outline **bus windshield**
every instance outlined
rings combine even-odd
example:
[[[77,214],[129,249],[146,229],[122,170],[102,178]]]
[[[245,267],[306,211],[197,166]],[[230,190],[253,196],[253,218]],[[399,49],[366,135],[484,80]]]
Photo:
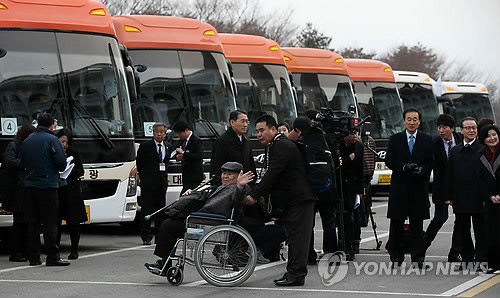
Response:
[[[141,81],[141,97],[131,105],[134,121],[134,135],[138,138],[144,138],[148,134],[144,131],[145,123],[150,122],[164,122],[168,127],[180,118],[187,118],[186,111],[193,110],[193,120],[204,119],[210,122],[217,132],[221,134],[227,129],[229,113],[235,109],[234,99],[232,94],[230,76],[224,56],[220,53],[195,51],[169,50],[138,50],[130,49],[129,52],[135,64],[141,64],[147,67],[145,71],[139,74]],[[199,137],[214,137],[208,126],[202,123],[193,128]]]
[[[100,138],[99,134],[89,121],[89,118],[93,118],[101,130],[106,134],[106,138],[121,137],[132,137],[132,125],[124,72],[116,39],[103,36],[65,33],[22,31],[11,32],[0,31],[1,46],[7,53],[0,61],[0,112],[3,118],[16,119],[17,125],[33,122],[41,112],[51,112],[56,119],[59,128],[66,127],[71,129],[75,138]],[[75,101],[84,112],[77,113],[74,108]]]
[[[281,65],[260,64],[256,63],[249,64],[241,63],[233,63],[233,72],[235,77],[238,93],[236,99],[238,108],[245,110],[248,114],[249,119],[248,136],[255,137],[255,120],[263,114],[273,115],[278,122],[286,122],[290,123],[296,116],[295,108],[287,71],[285,66]]]
[[[425,132],[432,135],[437,135],[436,124],[436,120],[439,114],[437,101],[433,93],[431,85],[414,83],[397,83],[400,95],[403,102],[404,109],[412,107],[417,109],[421,113],[422,117],[420,129]]]
[[[457,121],[462,121],[460,120],[466,117],[473,117],[479,121],[484,118],[494,119],[493,113],[489,98],[487,94],[471,93],[459,93],[455,94],[446,94],[442,97],[447,97],[453,101],[455,115],[453,115]]]
[[[403,130],[403,124],[401,119],[402,111],[402,104],[397,92],[396,86],[394,83],[372,82],[354,82],[354,86],[360,112],[360,117],[364,118],[367,116],[371,116],[370,122],[371,124],[371,136],[376,139],[387,139],[393,134]]]
[[[315,110],[319,111],[321,107],[327,107],[339,111],[348,111],[350,106],[355,105],[355,101],[350,83],[349,77],[344,75],[332,74],[304,73],[292,73],[294,84],[297,89],[297,111],[299,115],[304,115],[307,110]]]

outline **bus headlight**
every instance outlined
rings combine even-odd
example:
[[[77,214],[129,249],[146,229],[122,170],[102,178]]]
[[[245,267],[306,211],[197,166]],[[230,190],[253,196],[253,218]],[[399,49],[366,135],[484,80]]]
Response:
[[[127,192],[126,196],[128,197],[135,196],[137,192],[137,170],[135,166],[134,166],[130,172],[129,174],[129,178],[128,183]]]

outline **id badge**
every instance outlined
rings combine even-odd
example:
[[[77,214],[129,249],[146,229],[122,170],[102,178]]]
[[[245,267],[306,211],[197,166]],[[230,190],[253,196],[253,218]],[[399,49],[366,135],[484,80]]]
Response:
[[[159,170],[162,171],[166,171],[166,168],[165,163],[159,163]]]

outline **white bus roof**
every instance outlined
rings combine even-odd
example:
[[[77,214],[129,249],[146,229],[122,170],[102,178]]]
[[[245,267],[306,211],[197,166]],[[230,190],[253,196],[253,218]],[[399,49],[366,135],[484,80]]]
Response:
[[[417,83],[428,84],[432,84],[435,82],[434,81],[428,74],[419,72],[403,71],[393,71],[396,83],[400,82],[403,83]]]
[[[485,85],[480,83],[466,82],[442,82],[442,94],[457,93],[471,93],[488,94],[488,91]]]

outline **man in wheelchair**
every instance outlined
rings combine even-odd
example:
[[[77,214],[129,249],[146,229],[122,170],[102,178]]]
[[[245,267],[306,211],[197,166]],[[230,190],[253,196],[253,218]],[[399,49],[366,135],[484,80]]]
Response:
[[[221,177],[222,185],[210,190],[207,198],[202,208],[196,211],[209,213],[220,214],[230,218],[233,207],[238,208],[242,204],[245,193],[245,186],[254,180],[254,174],[250,171],[243,173],[243,166],[237,162],[227,162],[221,166]],[[184,237],[185,227],[185,219],[176,217],[170,217],[163,221],[160,227],[154,254],[161,258],[154,263],[145,263],[146,268],[152,273],[161,272],[162,268],[171,268],[171,260],[165,265],[178,239]],[[189,189],[183,196],[192,193]],[[183,200],[182,195],[179,200]]]

